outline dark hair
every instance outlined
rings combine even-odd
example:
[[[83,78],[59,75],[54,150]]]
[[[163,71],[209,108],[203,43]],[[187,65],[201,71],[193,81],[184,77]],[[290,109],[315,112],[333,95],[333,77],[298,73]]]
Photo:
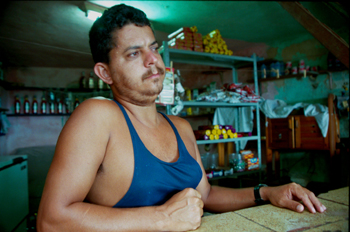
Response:
[[[95,63],[100,62],[109,63],[109,53],[115,44],[113,44],[112,33],[120,29],[124,26],[130,24],[134,24],[138,26],[147,26],[152,27],[144,12],[140,10],[130,6],[124,4],[120,4],[112,7],[106,10],[101,17],[96,20],[93,24],[90,30],[89,35],[89,42],[92,55]]]

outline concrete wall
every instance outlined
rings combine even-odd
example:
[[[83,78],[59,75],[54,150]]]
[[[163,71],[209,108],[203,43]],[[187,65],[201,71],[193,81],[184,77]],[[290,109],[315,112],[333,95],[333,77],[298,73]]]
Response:
[[[0,155],[12,154],[18,148],[38,146],[55,145],[60,132],[69,116],[13,116],[14,112],[14,101],[16,95],[20,98],[22,109],[23,110],[24,97],[28,96],[30,103],[35,95],[39,104],[43,95],[48,100],[49,91],[54,93],[56,99],[58,98],[65,99],[68,92],[62,88],[79,88],[79,81],[82,72],[85,72],[85,76],[88,77],[92,69],[53,68],[47,68],[29,67],[27,68],[8,68],[5,73],[5,80],[12,82],[25,84],[23,85],[27,87],[49,87],[52,89],[44,90],[6,90],[0,87],[2,107],[9,109],[7,118],[11,126],[5,136],[0,136]],[[99,92],[93,93],[78,93],[72,92],[73,101],[77,97],[81,102],[86,98],[101,95]],[[107,92],[104,92],[105,97]],[[109,96],[108,91],[107,96]]]

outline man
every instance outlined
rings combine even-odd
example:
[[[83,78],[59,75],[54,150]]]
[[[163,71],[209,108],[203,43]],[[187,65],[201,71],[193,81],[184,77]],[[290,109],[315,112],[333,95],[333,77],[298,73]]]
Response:
[[[189,123],[183,119],[173,116],[166,116],[156,111],[155,100],[162,89],[165,66],[157,50],[158,46],[148,20],[143,12],[122,4],[111,8],[105,12],[103,16],[95,22],[90,31],[90,44],[95,64],[94,71],[102,80],[110,86],[114,97],[114,101],[100,98],[86,100],[76,108],[64,127],[59,137],[54,158],[48,174],[38,213],[38,231],[183,231],[196,229],[200,226],[203,209],[216,212],[226,212],[256,205],[253,188],[233,189],[209,185],[205,173],[192,129]],[[256,191],[257,197],[266,200],[279,207],[285,207],[301,213],[304,209],[303,203],[310,212],[322,212],[326,209],[318,200],[313,193],[295,183],[277,187],[262,187]]]

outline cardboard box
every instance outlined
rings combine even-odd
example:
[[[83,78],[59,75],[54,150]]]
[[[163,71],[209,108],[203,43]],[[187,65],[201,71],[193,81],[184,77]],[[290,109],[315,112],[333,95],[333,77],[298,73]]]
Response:
[[[174,93],[175,89],[174,78],[174,68],[170,68],[166,67],[166,71],[165,76],[163,83],[163,89],[156,100],[155,103],[162,105],[174,104]]]

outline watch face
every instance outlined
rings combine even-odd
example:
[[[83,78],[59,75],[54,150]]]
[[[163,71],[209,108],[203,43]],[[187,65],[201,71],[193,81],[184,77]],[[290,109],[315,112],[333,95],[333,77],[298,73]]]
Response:
[[[260,193],[259,191],[261,187],[265,187],[268,185],[264,184],[260,184],[256,186],[255,185],[254,190],[255,201],[257,204],[261,204],[265,202],[262,198],[261,199]]]

